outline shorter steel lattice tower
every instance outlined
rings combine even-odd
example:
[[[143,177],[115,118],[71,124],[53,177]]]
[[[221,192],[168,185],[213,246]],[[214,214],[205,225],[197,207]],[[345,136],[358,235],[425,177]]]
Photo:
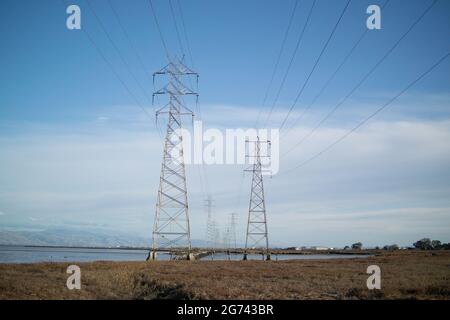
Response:
[[[182,61],[170,62],[163,68],[153,74],[154,78],[159,75],[167,77],[168,81],[163,88],[155,92],[153,96],[158,95],[168,95],[168,103],[156,112],[156,117],[164,113],[168,116],[160,178],[152,237],[152,249],[147,259],[156,260],[156,251],[169,249],[178,251],[182,255],[186,255],[187,259],[191,258],[191,248],[190,229],[188,209],[188,198],[183,149],[183,139],[181,131],[182,126],[181,119],[183,115],[189,115],[193,117],[193,112],[184,105],[183,97],[187,95],[195,95],[198,99],[198,94],[184,83],[183,78],[195,75],[198,81],[198,74],[184,65]]]
[[[266,259],[270,260],[268,233],[263,180],[263,172],[268,172],[262,168],[261,157],[270,157],[270,140],[262,141],[257,136],[257,139],[253,141],[247,140],[246,142],[250,144],[254,144],[254,153],[246,156],[255,160],[251,168],[245,170],[243,171],[252,172],[252,182],[248,218],[244,260],[247,260],[248,249],[252,249],[263,248],[266,255]],[[267,155],[261,155],[261,147],[264,143],[267,147]],[[249,150],[251,149],[249,145]]]

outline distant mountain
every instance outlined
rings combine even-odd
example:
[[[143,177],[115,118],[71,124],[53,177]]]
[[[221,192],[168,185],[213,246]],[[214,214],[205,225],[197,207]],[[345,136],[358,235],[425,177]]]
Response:
[[[97,229],[58,228],[50,228],[42,231],[0,231],[0,245],[24,245],[59,246],[114,247],[151,247],[151,234],[148,238],[109,230]],[[201,240],[192,239],[192,246],[197,247],[202,247],[206,246],[206,242]]]
[[[68,228],[53,228],[41,231],[0,231],[0,245],[40,245],[63,246],[103,246],[107,247],[126,246],[146,247],[150,246],[150,240],[143,237],[102,230],[84,230]]]

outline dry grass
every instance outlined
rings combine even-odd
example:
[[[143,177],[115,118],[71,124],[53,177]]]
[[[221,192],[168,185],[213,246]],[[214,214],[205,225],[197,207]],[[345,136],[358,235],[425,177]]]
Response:
[[[305,260],[269,262],[257,261],[169,261],[143,262],[108,262],[78,263],[82,271],[82,290],[68,290],[65,285],[68,274],[66,273],[67,263],[11,264],[0,265],[0,299],[7,299],[450,299],[450,252],[425,252],[409,251],[386,253],[365,259],[342,260]],[[372,264],[378,264],[382,271],[382,290],[368,290],[366,286],[366,267]]]

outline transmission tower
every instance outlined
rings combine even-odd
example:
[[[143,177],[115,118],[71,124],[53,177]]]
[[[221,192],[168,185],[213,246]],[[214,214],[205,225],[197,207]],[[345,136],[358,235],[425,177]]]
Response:
[[[156,261],[156,251],[166,249],[179,250],[179,254],[186,254],[190,260],[191,242],[188,209],[188,198],[183,151],[183,142],[181,130],[182,126],[181,119],[183,115],[194,116],[193,112],[184,105],[183,97],[187,95],[194,95],[198,98],[198,94],[190,88],[185,85],[183,81],[185,77],[195,76],[198,84],[198,74],[184,65],[182,61],[178,60],[174,62],[170,62],[163,68],[152,75],[155,82],[155,76],[164,76],[168,82],[159,90],[152,95],[167,95],[168,103],[156,112],[156,119],[163,114],[167,114],[167,128],[165,137],[160,179],[152,238],[152,249],[148,258]]]
[[[270,141],[261,141],[258,136],[257,139],[253,141],[248,140],[245,142],[249,143],[249,151],[250,149],[250,144],[254,144],[254,153],[247,155],[248,158],[252,158],[254,161],[252,167],[244,171],[252,172],[252,182],[249,209],[246,240],[244,260],[247,260],[248,248],[265,248],[266,259],[270,260],[267,224],[263,180],[263,172],[267,171],[262,168],[261,157],[270,157]],[[261,145],[266,145],[267,155],[261,155]]]
[[[230,230],[229,226],[227,226],[223,233],[223,239],[222,243],[223,243],[222,247],[225,249],[229,249],[229,245],[230,237],[229,239],[230,234]]]
[[[237,213],[233,212],[230,217],[230,226],[229,231],[230,237],[229,235],[230,246],[232,245],[235,250],[237,248],[236,237],[236,214]]]
[[[207,196],[209,197],[205,200],[205,206],[207,210],[207,216],[206,235],[206,239],[209,246],[209,247],[213,247],[215,239],[215,222],[212,216],[212,209],[214,206],[214,201],[213,201],[211,196]]]
[[[213,247],[215,248],[219,248],[220,246],[221,241],[220,238],[220,230],[217,224],[215,222],[214,225],[214,240]]]

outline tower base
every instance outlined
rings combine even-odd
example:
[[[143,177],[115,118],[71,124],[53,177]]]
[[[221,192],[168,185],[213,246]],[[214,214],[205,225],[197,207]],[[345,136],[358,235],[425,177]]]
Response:
[[[156,260],[157,252],[155,251],[150,251],[146,259],[146,261],[154,261]]]

